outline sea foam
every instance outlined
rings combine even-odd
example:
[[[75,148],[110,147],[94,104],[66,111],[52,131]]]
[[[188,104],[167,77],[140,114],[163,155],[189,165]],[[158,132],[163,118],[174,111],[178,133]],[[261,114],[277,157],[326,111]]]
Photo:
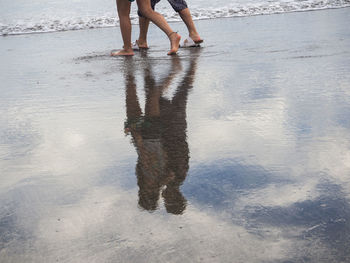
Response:
[[[192,16],[194,20],[221,18],[249,16],[291,12],[336,8],[350,7],[350,0],[308,0],[274,1],[270,0],[266,2],[250,3],[243,4],[241,3],[233,3],[217,8],[207,7],[209,8],[200,8],[196,7],[191,9]],[[0,36],[23,34],[53,32],[110,27],[118,26],[119,22],[116,13],[109,13],[101,16],[83,18],[79,17],[59,18],[43,17],[39,19],[21,20],[8,23],[0,21]],[[181,21],[180,17],[169,7],[157,9],[163,14],[167,21],[172,22]],[[135,13],[131,15],[131,21],[134,25],[138,23],[138,18]]]

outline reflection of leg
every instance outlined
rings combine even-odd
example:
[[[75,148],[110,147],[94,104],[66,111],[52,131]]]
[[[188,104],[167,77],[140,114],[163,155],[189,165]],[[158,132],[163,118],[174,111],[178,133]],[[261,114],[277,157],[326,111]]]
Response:
[[[124,44],[123,49],[118,52],[112,52],[111,56],[117,56],[134,55],[131,44],[131,24],[129,15],[130,13],[130,7],[131,5],[129,1],[123,0],[117,0],[117,4],[118,14],[120,22],[120,28]]]
[[[195,42],[200,41],[201,39],[197,31],[193,21],[192,19],[191,12],[190,14],[189,8],[182,9],[184,10],[179,11],[179,14],[182,19],[186,25],[189,33],[189,35],[193,40]]]
[[[183,113],[185,115],[186,110],[187,98],[189,90],[192,88],[195,77],[195,73],[196,69],[198,56],[195,55],[196,51],[193,51],[190,61],[190,64],[188,68],[184,77],[180,83],[172,99],[172,101],[173,107],[177,107],[179,113]],[[199,48],[197,52],[200,52]]]
[[[151,66],[148,62],[144,70],[144,79],[146,96],[145,115],[147,117],[160,117],[161,112],[160,107],[160,99],[162,94],[170,85],[175,76],[179,73],[181,69],[181,65],[179,57],[173,56],[171,62],[172,60],[171,68],[170,72],[164,80],[157,84],[152,72]]]
[[[147,36],[150,20],[146,18],[142,17],[139,17],[139,26],[140,30],[139,37],[137,41],[139,47],[142,48],[148,48],[147,41]]]
[[[175,77],[182,69],[181,62],[179,58],[180,57],[174,56],[171,61],[171,69],[169,73],[162,81],[159,86],[161,89],[161,93],[164,93],[168,89],[171,84],[172,81]]]
[[[159,104],[160,94],[159,89],[156,87],[149,87],[146,91],[146,96],[145,115],[147,117],[159,117],[160,115],[160,108]]]
[[[192,55],[190,59],[190,64],[183,79],[178,88],[178,91],[181,92],[181,90],[188,90],[192,88],[195,77],[195,73],[197,66],[197,61],[200,53],[200,49],[199,49],[192,51]],[[176,93],[174,97],[175,99],[176,97]]]
[[[137,3],[140,11],[143,16],[149,19],[155,24],[164,32],[165,32],[169,39],[171,48],[169,52],[168,51],[168,55],[171,55],[176,53],[179,47],[181,36],[174,32],[173,31],[166,21],[164,17],[160,14],[152,10],[150,0],[137,0]],[[120,1],[126,1],[124,0],[117,0]]]
[[[146,95],[145,116],[148,117],[159,117],[160,115],[160,107],[159,103],[160,99],[160,91],[156,84],[154,77],[152,73],[150,65],[146,65],[148,66],[144,69],[144,75],[145,89]]]
[[[134,76],[130,74],[129,76],[129,73],[126,77],[126,106],[127,118],[130,119],[135,119],[141,116],[142,113],[141,108],[139,104],[138,98],[137,96],[136,85],[134,81]]]

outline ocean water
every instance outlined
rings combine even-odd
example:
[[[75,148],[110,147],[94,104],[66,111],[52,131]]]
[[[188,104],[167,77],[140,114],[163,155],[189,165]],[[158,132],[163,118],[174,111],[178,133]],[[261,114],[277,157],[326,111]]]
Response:
[[[115,1],[111,1],[103,0],[99,1],[87,0],[75,0],[71,1],[65,0],[36,0],[32,1],[20,0],[1,0],[0,5],[0,35],[8,35],[30,33],[50,32],[97,28],[118,26],[119,21],[117,17],[116,10]],[[350,0],[252,0],[220,1],[190,0],[188,3],[194,20],[242,16],[247,16],[280,13],[346,7],[350,6]],[[168,21],[180,21],[180,17],[173,11],[167,1],[163,0],[157,6],[157,11],[163,14]],[[131,14],[132,23],[137,23],[136,5],[134,2]]]

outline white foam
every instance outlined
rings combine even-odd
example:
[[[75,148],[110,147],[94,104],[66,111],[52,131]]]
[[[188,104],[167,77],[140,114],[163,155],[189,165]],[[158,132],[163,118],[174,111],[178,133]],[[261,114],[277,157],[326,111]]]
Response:
[[[100,17],[86,18],[75,18],[53,19],[41,19],[38,21],[30,21],[24,20],[18,21],[14,24],[0,24],[0,35],[12,35],[32,33],[54,32],[61,31],[77,30],[86,29],[101,28],[105,27],[118,26],[119,22],[117,18],[112,16],[109,17],[105,16]]]
[[[273,1],[269,0],[266,2],[254,2],[243,4],[231,4],[218,8],[191,8],[191,12],[194,20],[233,17],[237,17],[291,12],[335,8],[350,7],[350,0],[295,0]],[[0,35],[12,35],[32,33],[37,33],[63,31],[87,29],[109,27],[118,26],[119,22],[116,14],[107,14],[102,16],[83,18],[50,18],[46,17],[38,20],[22,20],[10,23],[0,22]],[[171,8],[167,7],[159,10],[169,22],[181,21],[179,16],[173,12]],[[133,25],[138,22],[137,14],[132,14],[131,18]]]

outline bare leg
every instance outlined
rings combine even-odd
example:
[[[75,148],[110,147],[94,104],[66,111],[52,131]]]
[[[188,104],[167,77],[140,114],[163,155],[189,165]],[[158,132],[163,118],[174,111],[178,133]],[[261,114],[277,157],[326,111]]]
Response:
[[[125,0],[117,0],[117,4],[118,14],[120,22],[120,28],[124,44],[123,49],[117,52],[112,52],[111,55],[114,56],[121,56],[134,55],[134,53],[132,49],[131,40],[131,28],[132,28],[129,15],[130,13],[130,8],[131,4],[129,1]]]
[[[179,47],[181,36],[173,31],[166,21],[164,17],[160,14],[154,11],[151,7],[150,0],[137,0],[137,4],[142,15],[149,19],[150,20],[160,28],[168,37],[170,41],[170,50],[167,55],[171,55],[176,54],[176,53]],[[116,0],[119,1],[126,1],[124,0]]]
[[[146,18],[142,17],[139,17],[139,29],[140,27],[139,37],[137,41],[139,47],[142,48],[148,48],[147,41],[147,36],[150,20]]]
[[[196,42],[201,40],[201,39],[197,31],[193,21],[192,18],[191,14],[189,10],[189,8],[186,8],[182,10],[178,13],[186,25],[189,33],[189,36]]]

